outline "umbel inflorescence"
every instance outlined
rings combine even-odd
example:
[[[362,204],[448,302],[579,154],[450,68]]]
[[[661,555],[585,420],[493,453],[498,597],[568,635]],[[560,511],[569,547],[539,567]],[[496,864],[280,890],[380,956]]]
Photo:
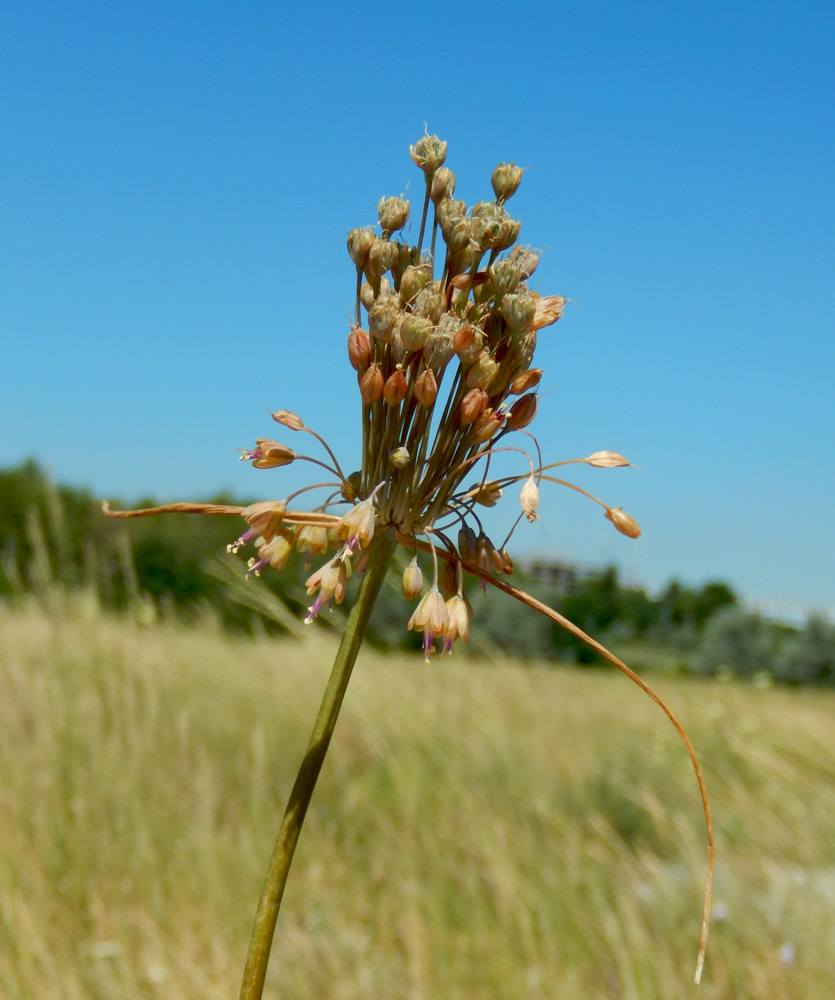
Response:
[[[362,418],[362,467],[347,476],[329,451],[336,494],[312,512],[290,512],[287,500],[256,504],[242,511],[249,528],[229,549],[235,553],[249,540],[257,546],[248,568],[256,575],[268,565],[281,569],[294,548],[316,554],[336,552],[306,580],[309,595],[316,595],[306,620],[310,623],[325,603],[342,601],[351,575],[363,567],[363,553],[377,533],[392,528],[401,544],[417,549],[420,539],[433,550],[433,580],[407,625],[423,632],[427,657],[436,640],[448,652],[456,638],[467,639],[471,609],[462,589],[464,567],[475,567],[489,575],[512,573],[512,562],[504,543],[497,548],[483,530],[475,508],[494,505],[508,487],[521,483],[519,516],[535,520],[542,480],[561,482],[548,473],[563,462],[544,465],[528,428],[536,418],[541,370],[533,366],[538,332],[558,321],[567,302],[561,295],[542,296],[528,285],[538,265],[537,253],[516,244],[521,225],[505,208],[522,179],[522,168],[503,162],[492,172],[493,199],[470,206],[455,198],[455,176],[445,164],[447,143],[425,135],[409,151],[425,177],[425,193],[417,238],[412,244],[405,235],[410,217],[410,202],[399,197],[381,197],[377,207],[379,227],[355,228],[348,233],[348,251],[356,269],[355,321],[347,338],[348,360],[356,371]],[[305,457],[273,439],[262,439],[241,456],[259,468],[276,468]],[[491,480],[490,457],[509,448],[520,453],[524,474]],[[414,559],[403,575],[405,597],[416,599],[423,589],[422,572]],[[633,538],[640,533],[635,521],[619,509],[602,505],[616,529]],[[578,460],[599,467],[627,466],[626,458],[606,450]],[[272,418],[291,432],[309,430],[296,414],[281,409]],[[353,505],[341,518],[333,513],[339,502]],[[446,569],[439,573],[438,554]]]
[[[697,974],[698,981],[705,949],[712,863],[712,835],[704,785],[693,749],[670,710],[625,664],[571,622],[506,581],[514,569],[507,543],[520,520],[536,521],[541,483],[554,483],[578,491],[600,505],[616,530],[636,539],[641,530],[630,516],[553,474],[557,467],[579,462],[602,469],[631,465],[613,450],[546,464],[530,428],[537,413],[542,370],[533,365],[539,332],[559,321],[567,302],[561,295],[541,295],[529,284],[539,262],[538,253],[517,244],[521,225],[506,209],[522,178],[522,168],[502,162],[492,173],[493,198],[470,206],[455,198],[455,176],[445,164],[447,143],[427,134],[409,149],[411,158],[424,175],[425,190],[416,239],[407,199],[383,196],[377,205],[378,226],[351,229],[346,243],[357,274],[354,319],[347,337],[347,358],[356,373],[362,428],[360,468],[347,475],[325,440],[292,411],[278,410],[270,416],[285,431],[312,436],[327,455],[324,459],[302,454],[275,439],[263,438],[240,456],[260,469],[276,469],[301,460],[323,468],[330,477],[279,500],[259,502],[246,507],[183,503],[136,511],[105,512],[118,518],[177,511],[242,516],[247,526],[229,548],[234,554],[249,546],[248,576],[284,567],[294,549],[319,562],[305,583],[312,601],[305,621],[312,622],[324,606],[343,601],[350,578],[367,570],[344,635],[306,757],[290,799],[256,919],[241,997],[260,997],[278,907],[298,834],[379,586],[397,544],[414,554],[401,576],[404,598],[415,602],[407,627],[422,632],[425,657],[437,648],[450,653],[456,639],[467,640],[472,609],[463,589],[466,574],[511,594],[568,629],[619,667],[663,708],[686,744],[699,782],[708,828],[709,872]],[[484,531],[477,509],[492,506],[512,487],[518,488],[520,509],[505,539],[497,546]],[[519,474],[491,475],[494,457],[509,452],[522,466]],[[417,550],[432,554],[432,580],[426,588]],[[325,499],[306,510],[294,500],[314,490]]]

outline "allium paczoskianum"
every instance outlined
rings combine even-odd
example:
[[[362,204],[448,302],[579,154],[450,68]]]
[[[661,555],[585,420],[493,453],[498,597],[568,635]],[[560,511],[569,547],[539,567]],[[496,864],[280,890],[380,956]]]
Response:
[[[539,263],[539,253],[516,244],[521,226],[503,207],[522,181],[522,169],[502,162],[491,175],[495,198],[470,206],[454,197],[455,177],[445,165],[447,142],[426,134],[408,152],[425,179],[420,221],[408,226],[411,205],[404,198],[384,197],[378,203],[380,234],[363,225],[348,232],[347,249],[355,271],[353,314],[347,341],[347,358],[358,384],[337,408],[342,423],[354,412],[361,427],[359,453],[346,472],[323,437],[289,410],[277,410],[270,416],[290,432],[315,439],[318,458],[264,437],[240,456],[259,470],[277,470],[293,462],[316,465],[318,480],[279,501],[263,501],[247,506],[181,503],[139,511],[109,512],[120,518],[175,511],[243,516],[246,528],[228,550],[233,553],[252,543],[248,577],[257,576],[268,567],[282,571],[296,552],[326,560],[306,578],[307,594],[315,597],[304,622],[312,623],[323,609],[344,601],[352,577],[362,577],[311,741],[279,838],[279,845],[255,923],[244,984],[263,983],[277,912],[292,852],[376,597],[398,546],[432,555],[432,580],[423,597],[423,575],[415,555],[401,574],[404,599],[419,602],[403,625],[421,634],[427,660],[440,640],[442,653],[469,639],[473,611],[464,589],[473,579],[504,591],[571,632],[649,690],[622,662],[573,623],[505,580],[515,568],[507,547],[518,524],[540,519],[540,490],[545,483],[567,487],[600,505],[617,531],[634,540],[641,532],[633,517],[554,474],[554,469],[577,462],[598,470],[631,466],[617,451],[601,450],[588,456],[544,463],[539,443],[532,432],[543,397],[536,394],[544,371],[532,365],[538,342],[563,315],[568,299],[558,295],[542,295],[528,284]],[[518,485],[521,510],[498,549],[489,536],[484,507],[502,509],[502,496]],[[669,710],[653,695],[673,720],[688,747],[706,806],[704,786],[692,748]],[[316,490],[317,503],[293,503]],[[707,923],[705,917],[698,970],[702,964]],[[261,995],[246,987],[247,1000]],[[477,634],[479,606],[471,628]]]

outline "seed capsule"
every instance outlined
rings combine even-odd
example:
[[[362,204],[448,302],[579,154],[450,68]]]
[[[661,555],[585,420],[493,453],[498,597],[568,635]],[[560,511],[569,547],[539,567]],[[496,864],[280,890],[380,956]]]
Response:
[[[414,146],[410,146],[410,155],[414,162],[427,174],[432,174],[442,166],[446,157],[447,143],[439,139],[437,135],[422,137]]]
[[[459,418],[462,425],[465,426],[472,424],[480,417],[486,406],[489,398],[486,392],[479,388],[474,388],[467,393],[462,400],[459,412]]]
[[[431,369],[427,367],[421,374],[416,381],[414,389],[414,394],[419,403],[424,406],[432,406],[437,398],[438,388],[436,377]]]
[[[529,393],[516,400],[511,407],[506,420],[506,426],[511,430],[519,430],[529,425],[534,419],[536,415],[538,403],[535,393]]]
[[[379,365],[375,361],[359,379],[360,390],[362,398],[365,403],[377,403],[383,395],[384,379]]]
[[[382,197],[378,203],[377,210],[384,237],[388,238],[391,234],[403,228],[407,223],[409,216],[410,205],[408,201],[397,197]]]
[[[397,370],[386,380],[383,391],[383,395],[386,402],[389,406],[397,406],[402,402],[407,393],[407,383],[402,371]]]
[[[371,357],[369,337],[365,330],[358,326],[352,326],[348,339],[348,348],[349,360],[353,368],[363,374],[369,366]]]
[[[520,395],[537,386],[539,383],[543,374],[543,370],[534,368],[531,368],[516,376],[511,383],[510,390],[513,395]]]
[[[631,516],[627,514],[620,508],[607,508],[605,512],[605,517],[611,521],[619,532],[631,538],[637,538],[641,535],[641,530],[637,523]]]
[[[523,169],[518,167],[513,164],[501,163],[494,169],[491,179],[492,186],[497,199],[500,203],[510,198],[516,192],[522,179]]]

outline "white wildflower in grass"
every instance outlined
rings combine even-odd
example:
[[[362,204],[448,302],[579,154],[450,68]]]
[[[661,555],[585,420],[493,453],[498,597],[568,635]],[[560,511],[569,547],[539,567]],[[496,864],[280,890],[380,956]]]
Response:
[[[543,483],[558,484],[583,494],[600,506],[617,531],[636,539],[641,529],[630,515],[551,473],[558,467],[579,463],[603,469],[631,466],[620,453],[603,449],[587,457],[546,463],[530,429],[537,415],[542,370],[533,365],[538,336],[561,319],[567,300],[560,295],[541,295],[527,284],[538,264],[538,254],[517,243],[521,225],[505,207],[522,180],[522,168],[502,163],[491,175],[495,198],[469,206],[453,197],[456,177],[444,164],[448,144],[426,134],[409,151],[425,177],[425,189],[415,244],[404,233],[412,207],[404,198],[385,197],[378,204],[379,227],[351,229],[346,244],[355,268],[354,320],[347,335],[347,360],[355,372],[363,441],[357,469],[347,476],[324,439],[293,412],[280,409],[270,416],[284,431],[312,436],[327,456],[323,459],[305,455],[272,438],[260,438],[240,459],[269,471],[301,460],[321,467],[329,477],[283,499],[241,507],[181,503],[141,511],[108,512],[111,516],[130,517],[173,511],[243,516],[247,528],[228,546],[233,553],[251,544],[248,576],[283,568],[293,548],[324,560],[305,582],[313,601],[305,621],[311,623],[323,606],[342,602],[352,573],[363,575],[307,751],[289,801],[259,904],[241,994],[244,1000],[260,997],[279,908],[293,852],[376,596],[397,547],[432,552],[433,579],[422,598],[423,576],[414,557],[401,580],[405,598],[419,603],[404,613],[404,627],[423,633],[423,654],[450,653],[457,638],[467,642],[473,611],[462,589],[467,575],[507,593],[569,630],[621,669],[664,709],[684,741],[698,778],[708,829],[708,880],[696,979],[700,977],[706,943],[713,851],[710,817],[702,776],[692,747],[669,709],[630,669],[581,629],[508,582],[514,566],[506,547],[522,517],[535,522]],[[487,535],[475,508],[497,506],[509,489],[522,509],[499,547]],[[520,472],[491,477],[492,460],[501,453],[517,456]],[[313,490],[325,496],[310,510],[292,502]]]

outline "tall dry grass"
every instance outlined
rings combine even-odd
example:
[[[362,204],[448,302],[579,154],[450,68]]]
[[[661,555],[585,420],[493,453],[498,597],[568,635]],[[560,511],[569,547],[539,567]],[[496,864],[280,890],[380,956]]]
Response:
[[[716,909],[703,986],[691,986],[700,925],[704,850],[699,798],[683,748],[658,710],[618,674],[438,661],[364,653],[360,659],[288,886],[266,993],[274,998],[387,998],[631,998],[829,998],[835,975],[835,696],[677,680],[657,684],[684,722],[703,759],[717,826]],[[233,639],[207,619],[199,629],[158,622],[144,627],[101,614],[93,603],[53,601],[49,611],[24,601],[0,610],[0,993],[5,998],[228,998],[236,996],[250,925],[272,841],[318,702],[333,650],[320,636],[303,643]]]

